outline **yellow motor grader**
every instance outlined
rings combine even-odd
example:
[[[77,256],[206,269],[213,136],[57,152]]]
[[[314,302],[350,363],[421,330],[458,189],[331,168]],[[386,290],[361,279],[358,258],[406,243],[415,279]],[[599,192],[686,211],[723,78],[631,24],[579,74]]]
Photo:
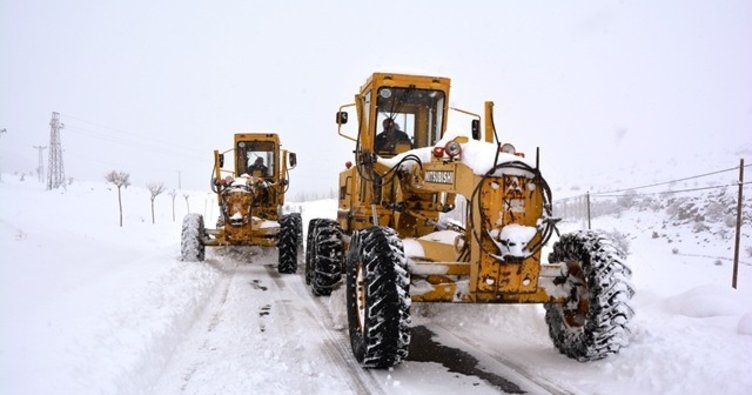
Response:
[[[347,310],[352,351],[363,367],[384,368],[397,364],[407,356],[410,339],[410,305],[415,302],[480,303],[543,303],[550,336],[559,352],[580,361],[598,360],[616,352],[628,343],[629,323],[634,313],[629,304],[633,293],[626,256],[601,232],[583,231],[561,235],[545,263],[541,259],[541,249],[557,231],[551,211],[551,191],[540,171],[537,148],[534,159],[527,158],[510,144],[500,142],[493,122],[493,102],[485,102],[484,116],[449,107],[450,80],[442,77],[373,73],[355,96],[355,102],[342,106],[336,115],[339,134],[355,143],[354,158],[339,175],[339,207],[336,219],[312,219],[308,228],[305,277],[315,295],[329,295],[345,276]],[[450,110],[469,119],[469,129],[463,133],[447,133],[447,121]],[[343,130],[352,111],[358,120],[356,130]],[[459,220],[446,219],[459,211]]]
[[[247,246],[278,247],[279,262],[277,270],[281,273],[296,273],[298,251],[302,249],[302,220],[299,213],[283,214],[284,196],[289,187],[289,170],[296,166],[296,154],[282,149],[277,133],[239,133],[234,135],[233,148],[224,152],[214,151],[214,163],[211,182],[212,191],[216,193],[220,211],[215,229],[206,229],[202,215],[189,213],[183,220],[181,250],[183,261],[199,261],[204,259],[205,246]],[[233,151],[234,169],[225,170],[225,155]]]

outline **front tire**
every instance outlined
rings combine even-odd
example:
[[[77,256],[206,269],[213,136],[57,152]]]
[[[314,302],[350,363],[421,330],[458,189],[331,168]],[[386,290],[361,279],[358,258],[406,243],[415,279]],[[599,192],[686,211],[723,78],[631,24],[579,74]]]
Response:
[[[628,344],[630,331],[628,326],[635,312],[630,305],[634,290],[631,284],[631,271],[625,263],[626,255],[613,244],[605,234],[593,231],[581,231],[564,235],[553,245],[553,251],[549,256],[549,262],[566,262],[568,272],[562,277],[560,286],[570,295],[569,300],[562,304],[550,303],[545,304],[546,313],[545,318],[549,328],[549,334],[556,348],[562,353],[581,362],[599,360],[617,352]]]
[[[347,305],[349,329],[352,351],[357,360],[362,366],[370,368],[389,368],[399,363],[407,357],[410,340],[410,303],[409,288],[410,280],[402,243],[395,231],[389,228],[373,227],[356,233],[352,236],[347,259]]]
[[[342,238],[342,230],[337,221],[326,219],[314,219],[310,224],[313,229],[312,234],[309,233],[309,250],[307,258],[306,273],[307,280],[311,286],[313,294],[317,296],[328,296],[339,283],[342,276],[343,245]]]
[[[297,233],[297,224],[293,215],[283,215],[279,221],[280,228],[277,243],[279,261],[278,262],[278,272],[284,274],[296,273],[297,267],[297,242],[298,238]]]
[[[181,237],[181,257],[183,261],[203,261],[205,257],[205,246],[203,240],[205,233],[204,221],[202,215],[193,213],[189,213],[184,217],[182,226]]]

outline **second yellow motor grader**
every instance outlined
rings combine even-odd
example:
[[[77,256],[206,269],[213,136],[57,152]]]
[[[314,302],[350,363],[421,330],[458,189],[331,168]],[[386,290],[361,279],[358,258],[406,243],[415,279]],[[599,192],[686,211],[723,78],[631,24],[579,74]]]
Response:
[[[284,198],[289,186],[289,170],[296,166],[297,159],[295,153],[282,149],[278,135],[274,133],[239,133],[234,135],[234,148],[224,152],[214,151],[214,163],[211,187],[216,194],[220,211],[216,229],[206,229],[202,215],[192,213],[185,216],[183,224],[181,250],[183,260],[195,261],[204,259],[204,246],[248,246],[277,247],[279,256],[278,271],[282,273],[294,273],[297,269],[298,250],[302,248],[302,220],[299,213],[283,214]],[[225,155],[233,151],[234,169],[225,170]]]
[[[339,176],[339,207],[336,219],[312,219],[308,228],[305,275],[315,295],[329,295],[345,276],[347,308],[352,352],[364,367],[387,368],[406,358],[410,337],[410,304],[417,302],[475,303],[543,303],[546,309],[545,317],[554,346],[567,356],[582,361],[596,360],[611,355],[627,344],[632,310],[629,303],[633,293],[626,257],[602,232],[584,231],[560,236],[546,262],[541,261],[541,249],[556,230],[551,211],[551,191],[541,174],[537,151],[534,159],[526,158],[511,145],[500,143],[493,122],[493,102],[486,102],[484,117],[464,110],[451,109],[470,117],[469,130],[459,133],[447,133],[450,82],[449,78],[374,72],[355,96],[355,102],[341,107],[337,114],[338,134],[353,141],[355,158]],[[442,215],[453,210],[460,195],[467,203],[460,215],[465,221],[446,221]],[[356,130],[344,131],[352,112],[357,116]]]

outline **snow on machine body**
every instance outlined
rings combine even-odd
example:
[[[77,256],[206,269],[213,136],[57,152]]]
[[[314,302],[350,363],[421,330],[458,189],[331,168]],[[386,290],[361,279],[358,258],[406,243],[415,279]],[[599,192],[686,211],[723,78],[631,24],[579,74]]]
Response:
[[[282,214],[285,194],[289,186],[289,170],[296,166],[296,155],[282,148],[277,133],[239,133],[234,135],[234,148],[222,153],[214,150],[214,163],[211,187],[216,194],[220,211],[216,229],[205,229],[202,215],[192,213],[185,216],[183,224],[181,249],[183,260],[203,260],[205,246],[247,246],[278,247],[279,257],[278,270],[282,273],[294,273],[297,269],[297,255],[302,246],[302,220],[299,213]],[[234,169],[224,170],[226,152],[234,152]]]
[[[355,158],[339,176],[339,207],[336,219],[312,219],[308,227],[305,276],[315,295],[329,295],[344,275],[352,352],[364,367],[387,368],[406,358],[410,337],[410,304],[416,302],[483,303],[544,303],[550,336],[560,352],[580,361],[596,360],[616,352],[627,343],[632,310],[629,303],[633,293],[625,255],[600,232],[586,231],[563,235],[555,244],[546,264],[541,259],[541,249],[556,230],[551,211],[551,191],[540,173],[537,156],[531,161],[509,144],[501,144],[496,134],[492,115],[493,103],[486,101],[483,128],[480,115],[452,108],[473,118],[467,135],[446,133],[450,83],[449,78],[381,73],[374,73],[355,96],[355,103],[343,105],[337,113],[338,134],[355,142]],[[358,120],[357,130],[342,131],[353,108]],[[445,220],[446,215],[459,212],[461,221]],[[464,199],[466,205],[456,211],[455,203]],[[380,136],[383,127],[391,133]]]

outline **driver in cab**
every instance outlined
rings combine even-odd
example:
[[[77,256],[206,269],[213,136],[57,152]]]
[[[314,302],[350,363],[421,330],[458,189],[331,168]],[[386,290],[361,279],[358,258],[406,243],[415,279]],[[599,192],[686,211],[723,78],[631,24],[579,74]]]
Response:
[[[255,161],[253,165],[248,168],[249,172],[251,176],[258,177],[268,177],[268,170],[267,166],[265,166],[263,158],[259,157]]]
[[[387,152],[393,154],[406,151],[413,148],[412,143],[408,135],[400,129],[399,125],[393,119],[388,117],[383,122],[383,131],[376,136],[375,147],[375,152]]]

